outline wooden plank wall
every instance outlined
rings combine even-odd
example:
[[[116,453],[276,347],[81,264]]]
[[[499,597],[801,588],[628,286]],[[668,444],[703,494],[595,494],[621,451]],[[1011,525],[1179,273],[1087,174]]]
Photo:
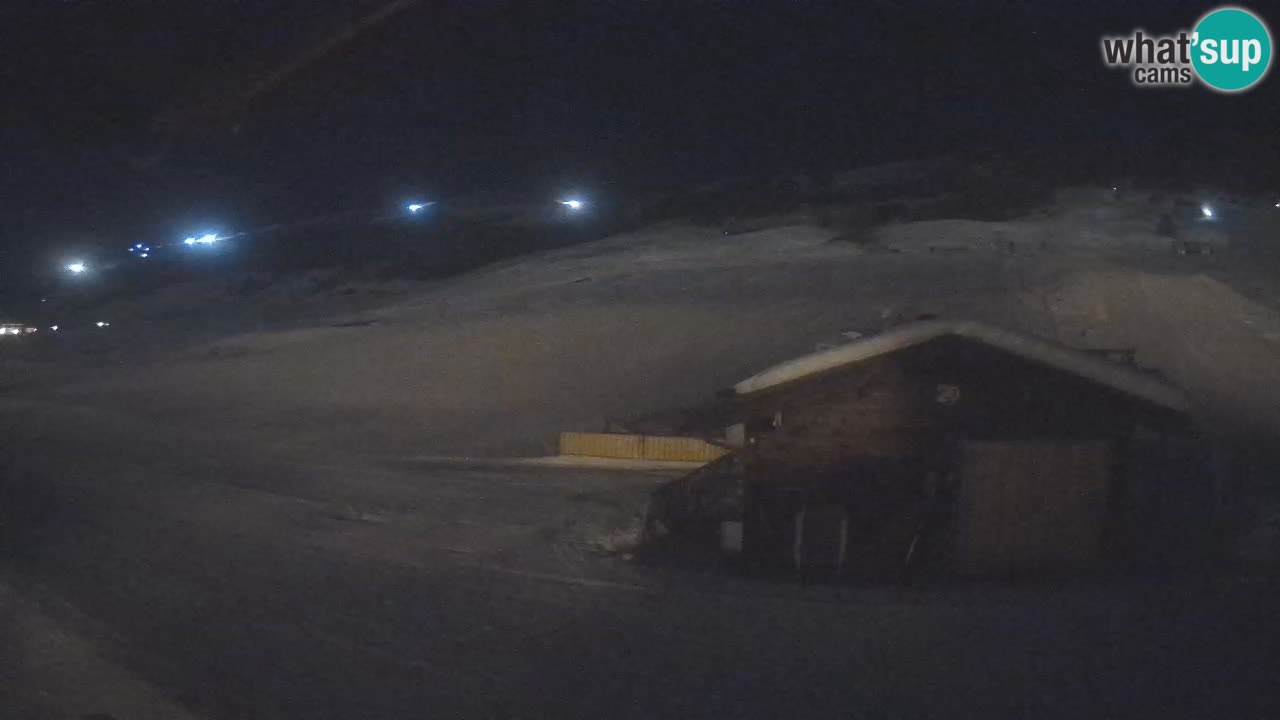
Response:
[[[1021,572],[1087,568],[1101,560],[1110,476],[1114,462],[1114,449],[1110,443],[1096,441],[1075,443],[1017,443],[973,442],[965,444],[957,504],[956,535],[952,565],[953,571],[962,575],[1007,575]]]
[[[781,424],[775,430],[756,434],[757,452],[762,458],[809,467],[838,466],[856,458],[899,458],[921,453],[934,435],[928,399],[919,382],[902,373],[891,361],[881,361],[849,373],[831,378],[804,392],[780,396],[775,411]]]

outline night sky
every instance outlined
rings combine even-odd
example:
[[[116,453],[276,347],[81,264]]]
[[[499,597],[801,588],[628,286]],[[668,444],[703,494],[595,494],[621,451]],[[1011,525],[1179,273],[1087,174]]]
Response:
[[[233,217],[241,223],[286,221],[317,213],[390,207],[408,196],[551,196],[572,186],[624,194],[728,175],[828,170],[968,148],[1087,142],[1110,154],[1142,149],[1202,154],[1259,143],[1254,156],[1275,158],[1280,86],[1274,75],[1250,93],[1229,98],[1202,89],[1140,90],[1099,62],[1098,37],[1136,28],[1163,33],[1189,26],[1212,5],[1171,1],[1022,3],[866,2],[678,2],[499,3],[423,1],[331,52],[241,107],[233,99],[282,63],[387,4],[385,0],[80,0],[7,3],[0,10],[3,86],[0,251],[11,266],[71,242],[111,242],[172,237],[199,219]],[[153,128],[157,117],[182,117],[169,144]]]

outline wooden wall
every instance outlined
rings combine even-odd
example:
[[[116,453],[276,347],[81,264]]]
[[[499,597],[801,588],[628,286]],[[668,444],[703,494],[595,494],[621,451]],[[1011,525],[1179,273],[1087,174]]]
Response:
[[[752,434],[759,457],[803,467],[820,468],[838,466],[860,458],[936,458],[960,439],[1009,440],[1114,438],[1128,436],[1139,417],[1157,424],[1182,421],[1171,414],[1106,387],[1057,370],[1040,366],[972,341],[948,337],[741,399],[738,413],[751,427],[769,427],[776,418],[778,427]]]
[[[883,577],[902,568],[902,560],[921,523],[947,505],[959,530],[949,536],[955,543],[959,571],[979,574],[1090,565],[1102,555],[1108,526],[1107,501],[1119,469],[1115,449],[1124,447],[1138,424],[1158,432],[1184,432],[1188,419],[1096,383],[964,339],[946,338],[734,400],[734,418],[751,429],[743,458],[745,485],[744,526],[748,553],[764,561],[785,561],[796,512],[808,503],[834,503],[849,510],[849,566],[852,574]]]
[[[1102,560],[1107,519],[1107,504],[1115,458],[1112,443],[1093,441],[1074,443],[965,443],[956,506],[952,572],[963,575],[1005,575],[1033,571],[1079,569],[1095,566]]]
[[[906,375],[895,362],[876,361],[805,387],[778,394],[762,403],[762,416],[775,418],[777,428],[754,434],[756,451],[761,458],[805,468],[832,468],[862,458],[902,458],[929,452],[937,440],[937,430],[918,380]]]

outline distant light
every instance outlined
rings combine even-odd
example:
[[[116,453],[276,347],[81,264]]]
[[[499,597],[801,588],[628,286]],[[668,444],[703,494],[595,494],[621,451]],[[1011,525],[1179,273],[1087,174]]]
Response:
[[[140,257],[145,258],[149,257],[149,253],[145,252],[144,252],[142,253],[141,253]]]
[[[186,245],[190,246],[196,244],[196,238],[192,237],[188,237],[183,241]]]
[[[574,211],[580,210],[585,206],[585,202],[579,199],[571,199],[567,200],[559,201],[560,204]]]
[[[50,326],[50,330],[56,332],[58,331],[59,327],[58,325],[52,325],[54,326]]]
[[[1204,218],[1208,219],[1214,217],[1214,212],[1212,208],[1207,205],[1203,205],[1201,209],[1202,214]]]
[[[430,203],[410,203],[406,205],[406,209],[411,213],[414,214],[420,213],[430,205]]]
[[[99,321],[95,325],[100,328],[109,326],[110,324],[109,322]]]
[[[79,274],[83,273],[87,270],[87,266],[85,263],[77,261],[67,265],[65,268],[74,274]]]
[[[1280,202],[1276,202],[1274,207],[1279,208],[1280,208]]]

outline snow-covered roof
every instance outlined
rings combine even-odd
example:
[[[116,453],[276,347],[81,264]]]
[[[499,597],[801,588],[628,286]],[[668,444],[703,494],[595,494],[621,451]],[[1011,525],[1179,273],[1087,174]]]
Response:
[[[1191,404],[1183,391],[1153,376],[1088,353],[1039,338],[970,321],[946,321],[934,320],[908,324],[834,348],[782,362],[736,384],[733,389],[738,395],[745,395],[945,337],[958,337],[978,342],[1053,368],[1078,376],[1176,411],[1187,412]]]

